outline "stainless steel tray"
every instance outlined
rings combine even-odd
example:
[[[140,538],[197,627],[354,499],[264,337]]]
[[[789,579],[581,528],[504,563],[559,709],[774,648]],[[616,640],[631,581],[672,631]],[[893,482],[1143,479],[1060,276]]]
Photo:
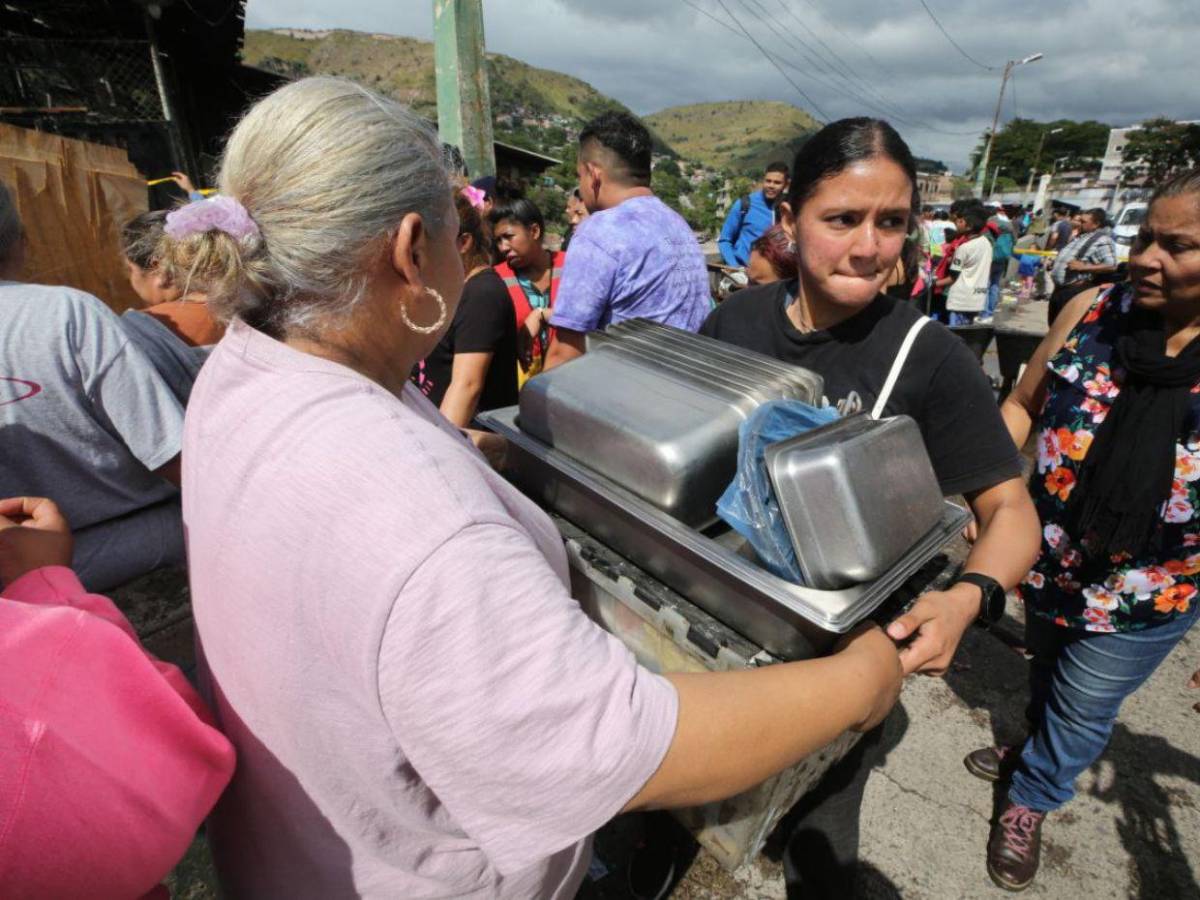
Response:
[[[816,373],[804,368],[785,363],[777,359],[691,332],[643,319],[625,320],[609,327],[608,336],[620,339],[633,335],[650,339],[661,345],[671,346],[700,357],[720,361],[726,366],[743,371],[760,373],[769,376],[781,376],[790,380],[813,398],[805,402],[818,403],[823,392],[823,379]]]
[[[654,365],[673,370],[684,371],[699,377],[701,385],[731,384],[741,390],[753,392],[766,390],[771,393],[766,399],[785,397],[811,402],[809,390],[800,388],[794,380],[777,374],[767,374],[725,364],[723,360],[707,358],[702,354],[686,351],[636,334],[622,333],[599,349],[629,353]]]
[[[480,423],[509,440],[509,478],[529,496],[552,509],[769,652],[783,659],[804,659],[822,653],[842,634],[867,617],[959,531],[970,518],[964,509],[947,502],[939,524],[922,537],[888,572],[871,582],[835,591],[822,591],[796,585],[774,576],[731,546],[686,525],[523,432],[517,427],[517,406],[479,414]]]
[[[878,420],[863,414],[845,418],[766,447],[764,461],[781,514],[792,542],[805,584],[828,590],[872,579],[887,571],[907,549],[911,535],[932,529],[940,519],[943,499],[917,424],[907,415]]]
[[[710,365],[701,364],[670,357],[657,348],[642,352],[638,347],[622,341],[614,341],[597,348],[596,352],[613,354],[685,379],[690,382],[699,390],[710,392],[718,391],[733,394],[743,399],[746,416],[764,402],[786,398],[796,398],[797,390],[793,385],[785,385],[778,380],[772,383],[764,381],[754,382],[720,370]]]
[[[600,474],[623,485],[648,502],[694,526],[703,527],[716,519],[715,502],[732,478],[736,465],[739,426],[756,403],[729,387],[719,391],[695,383],[682,374],[666,372],[639,359],[596,351],[529,380],[520,394],[520,412],[525,431]]]

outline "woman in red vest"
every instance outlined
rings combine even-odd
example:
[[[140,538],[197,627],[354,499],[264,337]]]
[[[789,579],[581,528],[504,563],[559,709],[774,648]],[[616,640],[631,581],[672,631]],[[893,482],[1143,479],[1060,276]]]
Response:
[[[548,324],[557,294],[565,253],[548,251],[542,244],[544,233],[544,218],[537,205],[524,197],[498,202],[488,217],[493,227],[496,253],[504,259],[495,268],[507,287],[514,306],[518,336],[518,380],[519,386],[541,371],[554,332]]]

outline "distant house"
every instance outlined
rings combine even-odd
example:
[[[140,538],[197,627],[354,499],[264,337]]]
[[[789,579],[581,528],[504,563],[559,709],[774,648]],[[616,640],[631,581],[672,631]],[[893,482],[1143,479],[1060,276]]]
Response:
[[[918,172],[918,190],[920,194],[922,204],[949,204],[954,198],[953,188],[954,184],[953,177],[947,173]]]
[[[535,180],[548,169],[562,164],[562,160],[503,142],[494,141],[494,149],[497,172],[497,176],[529,182]]]
[[[1103,183],[1115,184],[1122,181],[1124,164],[1123,154],[1131,133],[1140,129],[1140,125],[1110,129],[1108,144],[1102,161],[1099,179]],[[1182,125],[1199,124],[1196,119],[1176,123]]]

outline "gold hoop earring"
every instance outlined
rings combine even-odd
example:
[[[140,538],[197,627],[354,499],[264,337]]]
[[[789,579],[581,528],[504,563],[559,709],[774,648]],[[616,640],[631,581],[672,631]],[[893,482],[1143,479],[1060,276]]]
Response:
[[[423,292],[434,298],[439,307],[439,317],[433,324],[426,326],[416,325],[409,317],[405,304],[401,301],[400,308],[400,316],[406,327],[415,332],[424,335],[432,334],[442,328],[446,321],[448,313],[447,305],[441,294],[431,287],[425,287]]]

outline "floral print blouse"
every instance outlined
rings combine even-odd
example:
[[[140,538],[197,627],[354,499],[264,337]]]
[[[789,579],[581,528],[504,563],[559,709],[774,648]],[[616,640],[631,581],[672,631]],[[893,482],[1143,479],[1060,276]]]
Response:
[[[1193,388],[1193,406],[1176,445],[1176,468],[1172,494],[1161,510],[1162,552],[1137,558],[1122,554],[1103,560],[1085,560],[1075,537],[1064,531],[1066,506],[1096,432],[1120,392],[1123,373],[1115,364],[1115,344],[1125,329],[1133,297],[1130,285],[1119,285],[1103,293],[1049,364],[1050,382],[1039,425],[1036,467],[1029,487],[1043,526],[1042,554],[1017,590],[1031,612],[1061,626],[1095,632],[1126,632],[1159,625],[1187,612],[1200,598],[1200,520],[1195,512],[1200,505],[1200,384]]]

